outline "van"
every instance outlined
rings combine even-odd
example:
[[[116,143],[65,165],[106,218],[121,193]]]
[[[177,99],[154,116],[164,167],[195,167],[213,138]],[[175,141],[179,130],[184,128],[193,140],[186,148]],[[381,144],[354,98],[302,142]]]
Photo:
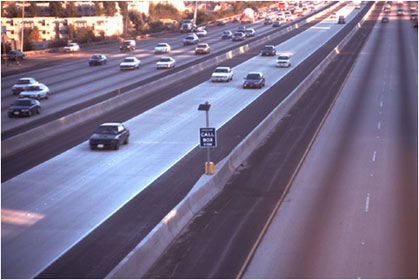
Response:
[[[126,40],[123,42],[122,43],[120,47],[120,51],[122,52],[123,51],[132,51],[136,49],[136,41],[134,40]]]

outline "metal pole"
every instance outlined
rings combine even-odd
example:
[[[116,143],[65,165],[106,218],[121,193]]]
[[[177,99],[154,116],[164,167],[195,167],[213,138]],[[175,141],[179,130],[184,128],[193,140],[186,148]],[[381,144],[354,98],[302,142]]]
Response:
[[[22,8],[22,16],[21,31],[21,50],[23,53],[23,48],[24,32],[24,5],[25,1],[21,2],[23,3]]]
[[[211,148],[207,147],[207,157],[208,171],[210,167],[209,168],[210,164],[210,149]],[[206,111],[206,127],[209,128],[209,113],[210,112]]]
[[[194,13],[193,24],[196,25],[197,10],[197,1],[195,1]]]

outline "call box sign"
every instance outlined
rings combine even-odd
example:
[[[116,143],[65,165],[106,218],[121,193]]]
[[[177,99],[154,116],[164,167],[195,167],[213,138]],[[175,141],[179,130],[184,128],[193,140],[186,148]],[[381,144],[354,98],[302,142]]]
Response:
[[[216,147],[216,129],[214,128],[200,128],[200,147],[207,147],[211,148]]]

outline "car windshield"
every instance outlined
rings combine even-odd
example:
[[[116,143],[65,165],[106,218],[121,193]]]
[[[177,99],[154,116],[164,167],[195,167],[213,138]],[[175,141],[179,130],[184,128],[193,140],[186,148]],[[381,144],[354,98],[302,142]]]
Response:
[[[232,33],[229,31],[224,31],[223,34],[228,35]]]
[[[171,58],[166,58],[164,57],[159,59],[161,60],[159,61],[164,62],[170,62],[171,60]]]
[[[166,47],[166,44],[165,44],[161,43],[163,44],[158,44],[157,47]]]
[[[125,58],[123,62],[134,62],[134,59],[130,58]]]
[[[250,29],[248,29],[244,31],[247,33],[252,33],[254,31]]]
[[[280,56],[279,55],[278,60],[287,60],[290,58],[287,56]]]
[[[194,40],[194,37],[192,36],[188,36],[187,35],[186,40]]]
[[[208,46],[205,44],[198,44],[197,47],[200,48],[205,48]]]
[[[248,74],[246,78],[246,79],[250,79],[252,80],[256,79],[260,79],[260,74],[254,73],[250,73],[252,74]]]
[[[114,134],[114,135],[118,133],[118,130],[116,126],[100,126],[96,131],[97,134]]]
[[[215,71],[215,73],[228,73],[229,72],[227,68],[216,68]]]
[[[265,50],[270,51],[274,49],[274,47],[270,46],[266,46],[262,49]]]
[[[238,32],[234,34],[234,36],[239,37],[243,36],[243,33],[239,32]]]
[[[39,86],[27,86],[29,87],[25,87],[25,91],[39,91],[41,90]]]
[[[99,55],[94,55],[93,54],[92,59],[99,59],[102,57]]]
[[[13,105],[18,106],[29,106],[31,105],[31,101],[29,100],[16,100]]]
[[[23,80],[18,80],[17,84],[30,84],[30,80],[25,79]]]

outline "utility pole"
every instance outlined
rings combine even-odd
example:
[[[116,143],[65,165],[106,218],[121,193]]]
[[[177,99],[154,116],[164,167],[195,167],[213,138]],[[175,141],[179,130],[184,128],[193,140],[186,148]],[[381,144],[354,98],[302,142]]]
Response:
[[[197,10],[197,2],[199,1],[195,1],[194,13],[193,24],[196,25]]]
[[[21,50],[23,53],[23,48],[24,32],[24,16],[25,8],[24,10],[25,1],[23,1],[22,4],[22,14],[21,29]]]

